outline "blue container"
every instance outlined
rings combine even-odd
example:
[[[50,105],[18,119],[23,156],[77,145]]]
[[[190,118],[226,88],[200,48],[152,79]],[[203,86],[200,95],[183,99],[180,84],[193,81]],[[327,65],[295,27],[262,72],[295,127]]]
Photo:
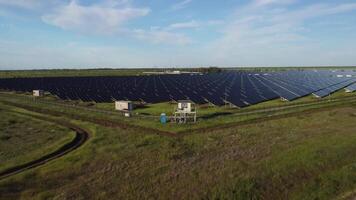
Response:
[[[167,117],[165,113],[162,113],[160,117],[160,121],[162,124],[166,124],[167,122]]]

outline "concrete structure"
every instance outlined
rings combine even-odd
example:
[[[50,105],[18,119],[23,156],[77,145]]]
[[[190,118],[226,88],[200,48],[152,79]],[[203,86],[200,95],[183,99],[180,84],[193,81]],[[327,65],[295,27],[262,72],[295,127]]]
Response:
[[[351,86],[350,86],[346,88],[344,88],[346,93],[351,93],[355,92],[356,88],[355,90],[355,86],[354,88],[352,84]]]
[[[178,104],[176,110],[175,110],[172,122],[179,123],[181,123],[196,122],[197,114],[196,110],[195,105],[192,101],[186,100],[180,100],[182,101],[178,101]]]
[[[289,100],[283,97],[280,97],[282,101],[289,102]]]
[[[42,90],[33,90],[33,96],[38,97],[44,96],[44,91]]]
[[[187,100],[180,100],[182,101],[178,101],[178,106],[177,111],[184,112],[190,112],[192,111],[192,107],[193,103],[191,101]]]
[[[115,109],[121,111],[128,111],[128,112],[132,111],[134,107],[133,102],[129,101],[115,101]]]
[[[354,92],[354,91],[347,88],[345,88],[345,92],[347,93],[351,93]]]
[[[313,96],[317,98],[321,98],[321,97],[314,93],[312,93]]]

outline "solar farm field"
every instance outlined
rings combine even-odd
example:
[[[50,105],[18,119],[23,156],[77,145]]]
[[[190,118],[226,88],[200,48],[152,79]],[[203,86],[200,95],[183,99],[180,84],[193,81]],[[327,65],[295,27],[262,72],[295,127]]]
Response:
[[[30,92],[33,90],[43,90],[49,92],[63,100],[72,100],[91,101],[99,103],[108,102],[112,102],[116,100],[125,100],[138,101],[146,103],[157,103],[182,100],[190,100],[197,104],[204,104],[208,103],[217,106],[229,104],[240,108],[279,98],[290,101],[312,94],[321,97],[327,96],[334,92],[351,85],[356,82],[356,72],[349,70],[345,71],[319,70],[304,70],[302,71],[292,70],[290,71],[262,73],[250,72],[232,72],[201,74],[167,75],[137,76],[109,77],[57,77],[35,78],[20,78],[0,79],[0,89],[14,91]]]
[[[218,73],[207,73],[171,75],[147,75],[141,76],[126,74],[118,76],[94,76],[90,74],[77,76],[56,76],[52,74],[45,77],[30,76],[0,78],[0,140],[1,148],[0,156],[5,164],[0,166],[0,199],[351,199],[356,197],[356,160],[354,154],[356,147],[356,95],[353,91],[356,83],[356,73],[352,69],[344,70],[329,69],[303,70],[288,69],[276,71],[243,71],[229,70]],[[192,100],[197,106],[197,122],[193,124],[160,123],[160,113],[172,114],[178,100]],[[130,100],[140,104],[129,118],[114,110],[114,100]],[[32,97],[32,90],[43,90],[47,93],[42,97]],[[9,151],[18,156],[10,160]],[[9,137],[13,142],[6,143]]]

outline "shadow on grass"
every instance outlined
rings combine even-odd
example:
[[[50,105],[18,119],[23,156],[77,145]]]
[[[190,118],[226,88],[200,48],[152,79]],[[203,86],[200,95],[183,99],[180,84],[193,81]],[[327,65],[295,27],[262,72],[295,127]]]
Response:
[[[222,112],[220,113],[214,113],[207,115],[199,117],[197,118],[202,119],[210,119],[221,116],[226,116],[234,114],[230,112]]]

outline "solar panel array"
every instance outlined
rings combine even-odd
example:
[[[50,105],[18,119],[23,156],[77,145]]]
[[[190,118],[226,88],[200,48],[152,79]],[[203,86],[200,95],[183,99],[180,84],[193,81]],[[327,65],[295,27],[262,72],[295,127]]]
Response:
[[[16,91],[21,91],[30,92],[38,89],[47,91],[65,100],[76,100],[102,102],[111,102],[115,100],[123,100],[142,101],[148,103],[153,103],[182,100],[190,100],[198,104],[210,103],[219,106],[229,103],[239,107],[243,107],[273,99],[280,98],[290,101],[312,94],[322,97],[355,83],[356,79],[355,77],[356,73],[352,71],[308,70],[299,71],[295,70],[287,71],[262,73],[254,72],[243,72],[233,71],[220,73],[204,74],[158,75],[142,76],[108,77],[58,77],[36,78],[22,78],[0,79],[0,89]]]
[[[355,92],[356,90],[356,83],[353,83],[353,84],[345,88],[347,92]]]

